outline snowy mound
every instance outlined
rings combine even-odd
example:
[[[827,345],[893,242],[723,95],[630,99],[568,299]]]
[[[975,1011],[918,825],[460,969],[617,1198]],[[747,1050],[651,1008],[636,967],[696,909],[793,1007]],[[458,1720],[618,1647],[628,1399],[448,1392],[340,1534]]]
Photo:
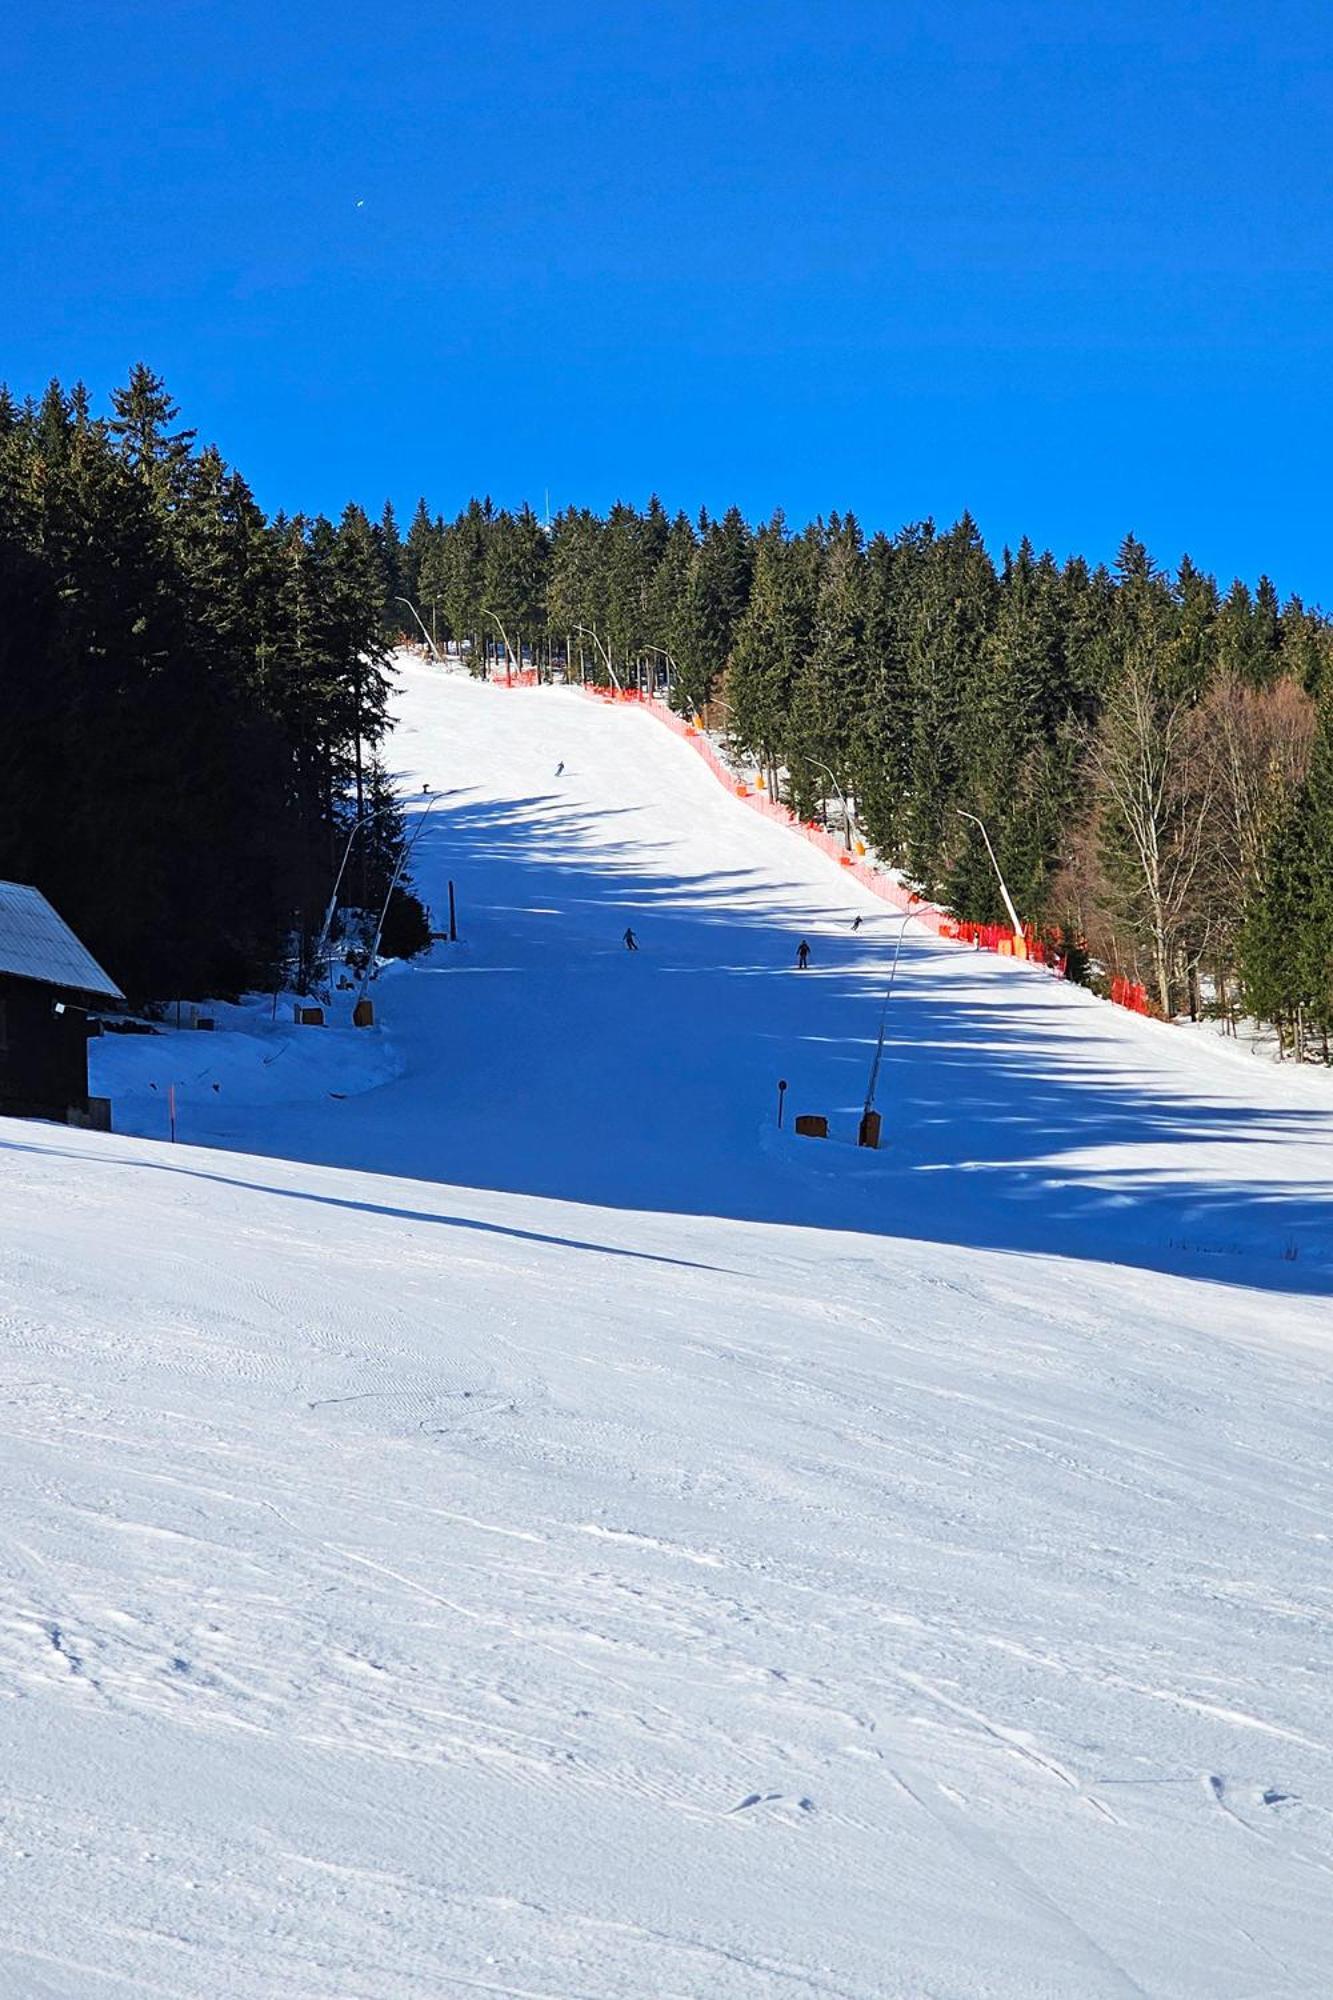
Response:
[[[402,1062],[382,1029],[355,1030],[342,1018],[350,1012],[347,1002],[328,1010],[328,1026],[300,1027],[294,1019],[296,995],[284,995],[276,1008],[268,996],[254,996],[243,1004],[213,1002],[183,1010],[179,1026],[171,1009],[153,1034],[109,1032],[90,1045],[90,1080],[94,1091],[112,1098],[117,1128],[146,1136],[168,1136],[168,1095],[175,1104],[179,1136],[186,1141],[225,1141],[250,1131],[258,1112],[271,1131],[273,1114],[301,1104],[337,1102],[381,1086],[398,1075]],[[191,1014],[213,1023],[207,1034],[190,1024]]]

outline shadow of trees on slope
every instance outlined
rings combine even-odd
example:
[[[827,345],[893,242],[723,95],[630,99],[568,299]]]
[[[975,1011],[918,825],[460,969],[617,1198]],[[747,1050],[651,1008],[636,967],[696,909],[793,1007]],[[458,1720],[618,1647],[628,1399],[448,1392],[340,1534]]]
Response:
[[[884,1151],[854,1148],[899,919],[830,866],[826,890],[741,866],[691,874],[673,871],[671,845],[636,835],[636,810],[573,809],[566,798],[535,796],[495,805],[452,794],[422,828],[413,866],[426,899],[440,908],[447,878],[459,884],[463,942],[384,982],[380,1010],[409,1059],[406,1074],[369,1095],[317,1108],[255,1141],[254,1150],[403,1176],[607,1206],[862,1231],[963,1246],[1096,1258],[1289,1292],[1333,1290],[1333,1108],[1263,1104],[1261,1069],[1251,1079],[1232,1063],[1177,1066],[1164,1031],[1122,1016],[1036,970],[968,954],[909,928],[890,1005],[877,1102],[884,1116]],[[834,1137],[822,1145],[775,1131],[776,1080],[788,1079],[787,1109],[828,1113]],[[799,938],[812,942],[812,970],[793,970]],[[620,943],[626,923],[640,937],[635,955]]]
[[[1333,1109],[1263,1103],[1264,1071],[1250,1077],[1220,1057],[1203,1090],[1195,1066],[1176,1067],[1165,1032],[1122,1016],[1036,970],[981,958],[908,929],[891,1004],[877,1101],[885,1117],[886,1151],[869,1156],[850,1145],[864,1097],[899,920],[830,867],[826,893],[738,868],[672,874],[668,845],[645,846],[626,811],[624,837],[608,839],[608,815],[538,796],[501,808],[460,804],[434,833],[433,868],[465,867],[488,884],[561,914],[543,978],[547,1035],[566,1036],[571,1059],[555,1068],[569,1088],[569,1146],[551,1144],[555,1106],[535,1089],[538,1131],[508,1134],[503,1157],[483,1146],[485,1185],[601,1203],[885,1232],[956,1244],[1101,1257],[1289,1290],[1333,1290]],[[836,1139],[827,1146],[760,1135],[774,1116],[776,1077],[790,1073],[789,1105],[828,1112]],[[622,1117],[604,1126],[605,1149],[590,1147],[580,1110],[606,1101],[609,1071]],[[509,1047],[522,1048],[531,1000],[517,981]],[[643,950],[633,958],[618,947],[624,922],[633,921]],[[811,973],[791,970],[800,936],[815,948]]]

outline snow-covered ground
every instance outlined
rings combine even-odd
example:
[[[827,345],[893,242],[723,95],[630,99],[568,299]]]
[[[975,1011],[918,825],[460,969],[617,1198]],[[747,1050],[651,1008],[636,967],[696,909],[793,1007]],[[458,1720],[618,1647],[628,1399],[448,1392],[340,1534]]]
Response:
[[[397,1080],[343,1101],[338,1062],[323,1048],[311,1089],[293,1094],[282,1115],[202,1080],[177,1092],[181,1130],[200,1142],[469,1185],[632,1207],[888,1231],[951,1243],[1122,1257],[1164,1268],[1308,1286],[1313,1267],[1333,1278],[1333,1078],[1326,1072],[1266,1069],[1229,1044],[1141,1020],[1032,969],[908,930],[892,1002],[879,1093],[887,1148],[876,1158],[854,1148],[900,918],[785,829],[751,815],[651,716],[594,703],[573,689],[502,690],[412,662],[405,667],[395,751],[405,791],[428,784],[449,794],[428,818],[413,859],[419,886],[443,925],[448,878],[456,881],[462,942],[386,974],[374,991]],[[111,1038],[93,1047],[96,1086],[115,1097],[118,1128],[156,1137],[164,1131],[159,1097],[124,1090],[125,1065],[149,1062],[141,1045]],[[840,1146],[774,1141],[778,1079],[788,1080],[787,1111],[828,1113]],[[338,1031],[350,1093],[364,1091],[354,1030]],[[174,1066],[210,1061],[190,1035]],[[812,943],[811,970],[793,967],[800,938]],[[620,941],[629,924],[643,947],[631,956]],[[282,1026],[284,1040],[330,1033]]]
[[[882,1156],[852,1148],[896,923],[803,843],[747,814],[654,722],[559,691],[497,692],[411,669],[397,744],[407,777],[449,789],[418,848],[427,897],[457,880],[464,942],[379,982],[382,1036],[330,1030],[286,1100],[182,1088],[181,1125],[212,1148],[0,1124],[0,1993],[59,1999],[508,1995],[527,2000],[1102,2000],[1284,2000],[1333,1992],[1333,1730],[1330,1726],[1333,1097],[1324,1078],[1285,1073],[1099,1005],[1040,974],[909,934],[888,1018]],[[839,1143],[798,1142],[771,1124],[778,1075],[792,1111],[828,1111]],[[333,1098],[341,1049],[397,1073]],[[148,1058],[124,1040],[97,1045],[103,1088]],[[208,1038],[161,1038],[173,1069]]]
[[[280,1130],[293,1103],[334,1102],[380,1087],[399,1073],[400,1060],[384,1028],[360,1033],[349,1024],[354,991],[336,992],[320,1032],[296,1024],[297,995],[251,996],[241,1004],[212,1001],[189,1009],[169,1010],[151,1032],[119,1032],[113,1029],[89,1046],[91,1086],[113,1096],[116,1128],[149,1137],[169,1136],[171,1104],[175,1105],[178,1136],[183,1143],[199,1143],[239,1113],[249,1124]],[[189,1024],[192,1011],[214,1024],[207,1032]]]

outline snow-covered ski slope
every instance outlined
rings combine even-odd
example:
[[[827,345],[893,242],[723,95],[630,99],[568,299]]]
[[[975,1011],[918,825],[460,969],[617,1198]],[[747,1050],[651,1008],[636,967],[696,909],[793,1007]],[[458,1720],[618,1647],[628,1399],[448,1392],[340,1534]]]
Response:
[[[175,1076],[182,1133],[204,1142],[448,1182],[621,1206],[873,1230],[956,1244],[1117,1258],[1271,1286],[1333,1280],[1333,1077],[1264,1065],[1244,1052],[1137,1019],[1051,977],[908,929],[892,1001],[879,1089],[887,1149],[877,1158],[853,1149],[900,918],[789,831],[747,812],[677,738],[634,708],[608,709],[572,689],[504,690],[407,663],[392,746],[404,790],[442,790],[414,853],[414,873],[442,925],[449,877],[456,880],[462,942],[438,947],[430,964],[390,972],[375,991],[398,1079],[364,1096],[367,1060],[328,1055],[327,1088],[277,1113],[271,1094],[210,1088],[212,1045],[197,1035],[162,1047],[159,1091],[119,1095],[117,1063],[143,1076],[144,1044],[95,1044],[122,1130],[163,1133],[165,1081]],[[788,1080],[787,1111],[828,1113],[841,1149],[774,1142],[778,1079]],[[801,937],[813,947],[809,972],[794,970]],[[630,925],[642,948],[631,956],[620,941]]]
[[[162,1040],[204,1148],[0,1123],[0,1993],[54,2000],[518,1995],[521,2000],[1284,2000],[1333,1992],[1333,1845],[1330,1096],[1321,1086],[1119,1015],[1030,972],[909,936],[889,1016],[883,1157],[774,1135],[772,1084],[849,1136],[863,1092],[893,926],[802,842],[744,813],[666,731],[560,691],[501,693],[409,670],[397,754],[449,794],[418,847],[427,894],[455,876],[466,942],[380,982],[388,1083],[345,1099],[212,1092],[200,1036]]]

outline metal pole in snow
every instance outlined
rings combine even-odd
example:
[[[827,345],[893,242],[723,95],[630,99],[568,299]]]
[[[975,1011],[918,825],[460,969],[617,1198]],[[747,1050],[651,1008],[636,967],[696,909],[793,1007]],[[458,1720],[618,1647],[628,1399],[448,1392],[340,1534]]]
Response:
[[[369,812],[364,812],[356,820],[350,830],[311,961],[312,980],[318,977],[320,966],[324,961],[336,912],[341,883],[354,846],[362,831],[377,821],[395,813],[403,802],[396,798]],[[331,964],[328,975],[331,999]]]
[[[830,767],[816,759],[808,758],[805,760],[831,779],[843,810],[845,846],[850,854],[852,847],[852,817],[849,802],[836,776]]]
[[[975,824],[980,830],[997,879],[1002,897],[1014,935],[1020,938],[1023,934],[1023,927],[1002,874],[986,828],[978,816],[956,807],[959,816]]]
[[[168,1089],[169,1121],[169,1133],[171,1142],[174,1143],[176,1139],[176,1107],[175,1086],[173,1082]]]
[[[421,616],[415,605],[404,597],[396,596],[392,600],[406,605],[411,612],[428,645],[437,663],[444,664],[437,645],[431,633],[427,629]]]
[[[354,1009],[365,997],[370,980],[375,971],[380,941],[392,896],[399,881],[406,871],[429,814],[440,801],[440,793],[429,796],[429,801],[422,812],[415,830],[407,840],[391,880],[377,923],[354,1003]]]
[[[512,686],[512,673],[513,649],[510,643],[506,629],[496,613],[492,611],[486,611],[485,615],[491,617],[499,629],[504,646],[506,663],[505,680],[506,686]],[[521,671],[522,663],[520,658],[518,663]]]
[[[624,692],[615,671],[608,646],[604,644],[595,630],[580,624],[575,626],[575,630],[590,637],[598,648],[605,663],[610,680],[618,693]]]
[[[643,651],[660,655],[667,661],[667,691],[669,697],[671,689],[673,673],[679,679],[679,670],[675,661],[669,650],[662,646],[649,643],[644,646]]]
[[[457,942],[457,933],[455,887],[452,878],[448,883],[449,923],[449,942]]]
[[[876,1091],[883,1053],[888,1008],[894,987],[903,938],[907,922],[911,920],[911,914],[907,913],[902,918],[895,946],[895,950],[880,1019],[876,1050],[870,1073],[866,1097],[863,1109],[863,1118],[873,1111]]]

